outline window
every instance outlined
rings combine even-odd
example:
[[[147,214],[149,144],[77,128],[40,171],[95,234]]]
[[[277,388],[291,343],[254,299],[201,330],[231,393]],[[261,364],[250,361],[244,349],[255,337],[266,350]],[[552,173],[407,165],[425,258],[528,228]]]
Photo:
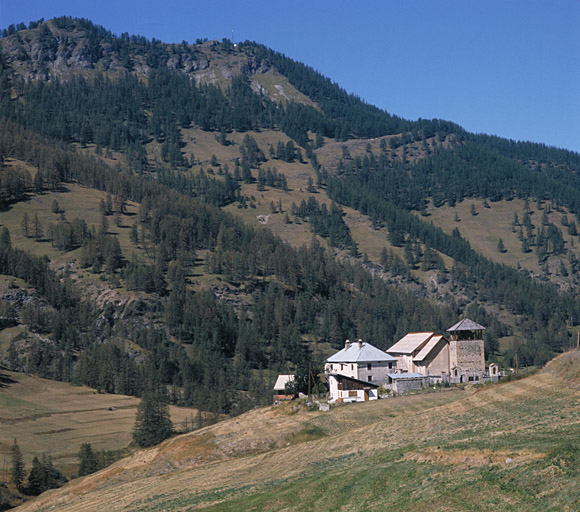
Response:
[[[369,363],[367,365],[367,370],[371,371],[370,370],[372,369],[372,365],[373,364]]]
[[[392,364],[390,361],[388,364],[388,368],[391,369],[392,369]]]
[[[368,381],[371,382],[372,381],[372,377],[370,374],[368,377]]]

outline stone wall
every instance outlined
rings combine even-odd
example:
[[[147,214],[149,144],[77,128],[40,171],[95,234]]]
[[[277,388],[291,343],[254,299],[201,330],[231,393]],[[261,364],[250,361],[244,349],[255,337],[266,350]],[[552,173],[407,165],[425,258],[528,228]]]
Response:
[[[449,345],[450,349],[450,358],[451,368],[457,367],[464,370],[473,369],[482,372],[486,371],[485,370],[484,344],[483,340],[452,340]]]

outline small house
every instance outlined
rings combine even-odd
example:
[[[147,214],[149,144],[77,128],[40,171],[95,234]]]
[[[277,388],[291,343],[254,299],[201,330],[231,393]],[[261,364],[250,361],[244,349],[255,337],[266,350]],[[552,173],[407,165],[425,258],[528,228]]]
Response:
[[[327,375],[327,383],[329,387],[328,403],[344,403],[374,400],[378,399],[378,391],[379,385],[375,383],[358,379],[344,375],[331,373]]]
[[[276,382],[274,386],[274,401],[285,400],[291,400],[294,396],[286,393],[286,385],[290,382],[294,382],[294,375],[278,375]]]

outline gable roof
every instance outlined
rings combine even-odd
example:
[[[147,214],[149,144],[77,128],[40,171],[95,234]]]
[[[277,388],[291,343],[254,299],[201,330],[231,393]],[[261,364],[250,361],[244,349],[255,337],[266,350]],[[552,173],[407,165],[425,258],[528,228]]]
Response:
[[[294,380],[294,375],[278,375],[277,381],[276,382],[273,388],[275,390],[285,390],[285,385],[289,382],[295,381]]]
[[[402,338],[387,350],[388,353],[411,354],[414,352],[421,349],[426,342],[434,335],[434,332],[420,332],[418,333],[409,333]]]
[[[393,380],[403,380],[422,379],[426,379],[430,376],[418,373],[410,372],[409,373],[405,372],[403,373],[390,373],[386,375]]]
[[[447,329],[447,332],[462,331],[467,331],[486,330],[486,328],[467,318],[465,318],[460,321],[451,327]]]
[[[442,335],[432,336],[420,351],[413,359],[414,362],[419,362],[425,360],[429,354],[437,345],[442,339],[446,339]]]
[[[338,381],[343,380],[345,380],[362,384],[362,385],[370,387],[379,388],[381,384],[377,384],[376,382],[360,380],[353,377],[335,373],[330,373],[327,377],[332,377],[338,380]]]
[[[377,362],[396,362],[395,358],[383,351],[366,342],[352,342],[346,347],[327,359],[326,362],[333,363],[354,363]]]

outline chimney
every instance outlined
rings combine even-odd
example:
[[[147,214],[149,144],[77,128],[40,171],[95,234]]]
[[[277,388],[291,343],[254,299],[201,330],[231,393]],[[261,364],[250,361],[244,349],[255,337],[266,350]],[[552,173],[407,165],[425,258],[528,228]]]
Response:
[[[345,349],[347,350],[349,349],[351,344],[350,340],[347,339],[345,342]]]
[[[363,345],[362,339],[360,339],[358,340],[359,350],[361,350]]]

